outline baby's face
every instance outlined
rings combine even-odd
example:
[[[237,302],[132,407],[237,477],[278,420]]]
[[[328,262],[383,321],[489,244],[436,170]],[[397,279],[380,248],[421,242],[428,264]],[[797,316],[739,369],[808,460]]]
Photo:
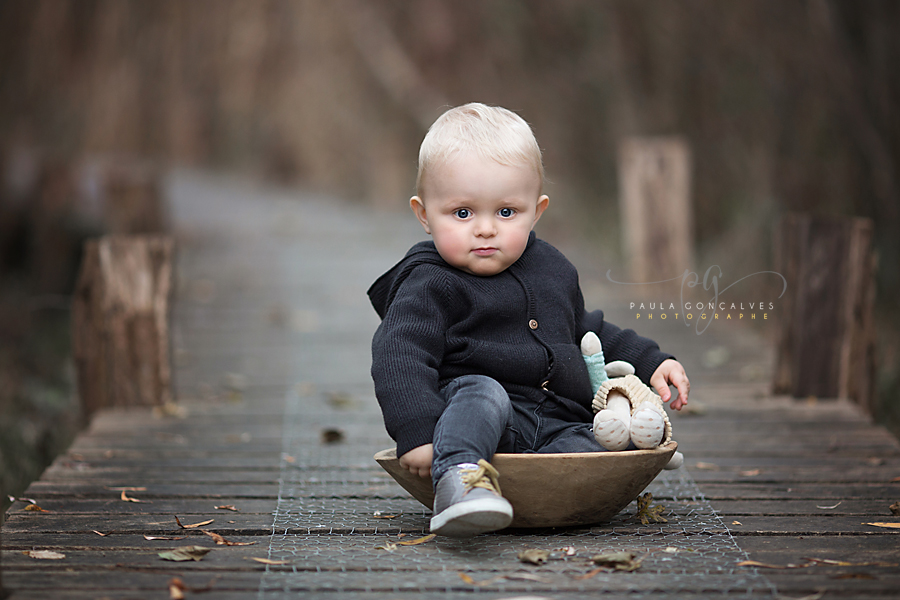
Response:
[[[514,263],[524,252],[530,232],[549,202],[548,196],[540,196],[540,178],[528,165],[509,166],[481,158],[474,154],[463,154],[429,171],[423,180],[422,197],[412,197],[411,207],[427,232],[431,235],[441,257],[452,266],[474,275],[488,276],[500,273]]]

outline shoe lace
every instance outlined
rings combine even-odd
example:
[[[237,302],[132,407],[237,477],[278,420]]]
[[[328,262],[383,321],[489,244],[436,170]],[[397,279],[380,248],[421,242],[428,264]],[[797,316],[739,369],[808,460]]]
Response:
[[[491,490],[502,496],[499,484],[499,473],[490,463],[483,459],[479,459],[477,469],[464,469],[460,470],[461,481],[465,484],[465,493],[476,487]]]

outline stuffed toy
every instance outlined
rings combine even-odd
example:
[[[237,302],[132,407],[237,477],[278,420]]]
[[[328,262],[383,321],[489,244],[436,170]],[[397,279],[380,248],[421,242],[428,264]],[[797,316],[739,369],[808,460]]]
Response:
[[[587,332],[581,342],[581,349],[588,371],[594,395],[593,406],[595,413],[593,424],[594,436],[602,446],[611,451],[617,451],[636,448],[641,449],[651,449],[670,441],[672,428],[660,397],[636,377],[634,367],[625,361],[616,361],[606,365],[599,338],[592,332]],[[678,469],[683,463],[683,454],[676,451],[665,469]]]

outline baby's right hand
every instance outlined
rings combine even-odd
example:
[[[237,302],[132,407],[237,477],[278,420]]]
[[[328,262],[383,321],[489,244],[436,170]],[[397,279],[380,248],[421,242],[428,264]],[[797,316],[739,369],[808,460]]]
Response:
[[[401,467],[421,477],[426,477],[430,476],[433,453],[433,444],[427,444],[414,448],[401,456],[399,460]]]

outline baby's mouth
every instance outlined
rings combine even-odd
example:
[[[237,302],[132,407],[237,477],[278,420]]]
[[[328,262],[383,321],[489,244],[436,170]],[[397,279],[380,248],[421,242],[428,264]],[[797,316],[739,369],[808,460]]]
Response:
[[[499,250],[494,247],[480,247],[472,250],[472,252],[478,256],[491,256]]]

